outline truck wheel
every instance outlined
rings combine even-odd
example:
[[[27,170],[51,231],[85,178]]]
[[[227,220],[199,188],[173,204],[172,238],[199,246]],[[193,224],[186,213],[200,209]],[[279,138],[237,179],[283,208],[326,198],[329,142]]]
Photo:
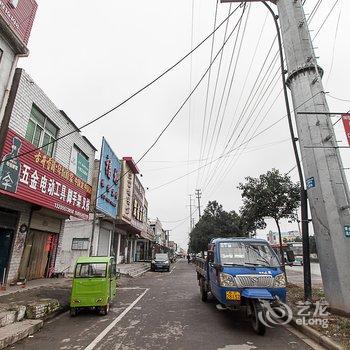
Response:
[[[70,308],[70,315],[71,317],[75,317],[77,314],[77,308]]]
[[[263,310],[259,302],[257,301],[253,301],[251,306],[252,308],[251,320],[251,324],[253,329],[257,334],[262,336],[265,334],[266,330],[266,326],[260,321],[259,316],[259,312],[260,314],[264,311]]]
[[[208,297],[208,293],[205,288],[205,283],[203,278],[201,278],[200,281],[200,287],[201,299],[203,302],[207,302]]]

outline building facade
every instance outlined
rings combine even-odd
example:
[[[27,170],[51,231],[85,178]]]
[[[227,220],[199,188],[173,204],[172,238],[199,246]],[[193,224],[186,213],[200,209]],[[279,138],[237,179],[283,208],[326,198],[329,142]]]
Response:
[[[301,233],[298,231],[284,231],[286,232],[281,232],[282,242],[283,243],[293,242],[297,239],[301,239]],[[267,241],[271,244],[279,244],[279,236],[278,232],[269,231],[269,233],[267,233]]]
[[[4,145],[1,157],[0,178],[0,277],[8,281],[25,280],[48,277],[56,270],[56,260],[62,244],[65,220],[72,216],[87,220],[90,211],[93,162],[96,150],[86,138],[81,135],[79,129],[63,111],[57,108],[27,73],[21,69],[16,69],[10,94],[3,121],[7,125]],[[69,133],[68,137],[60,138]]]
[[[33,23],[37,8],[37,3],[33,0],[23,0],[19,1],[9,0],[1,0],[0,3],[0,125],[2,120],[10,91],[13,77],[19,57],[26,57],[29,53],[27,46]]]
[[[76,259],[81,256],[117,256],[116,249],[114,244],[115,238],[118,234],[116,231],[116,218],[118,210],[119,196],[119,182],[121,167],[121,163],[107,142],[103,137],[101,148],[100,159],[94,161],[94,167],[92,181],[92,197],[89,216],[88,220],[72,218],[66,222],[60,258],[58,262],[61,270],[69,273],[73,272]]]

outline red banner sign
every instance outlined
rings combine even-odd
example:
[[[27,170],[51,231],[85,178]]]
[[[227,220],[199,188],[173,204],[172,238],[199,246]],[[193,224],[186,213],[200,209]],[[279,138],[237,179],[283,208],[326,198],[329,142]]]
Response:
[[[10,129],[6,138],[2,159],[0,166],[0,192],[65,214],[75,216],[87,220],[89,211],[91,198],[91,186],[86,183],[69,170],[63,166],[54,159],[48,156],[41,151],[32,151],[35,149],[32,144]],[[23,154],[24,155],[17,158],[15,156]]]
[[[10,28],[14,31],[24,44],[27,44],[29,38],[33,23],[37,8],[37,3],[33,0],[0,0],[0,15],[7,23]]]
[[[349,146],[350,146],[350,114],[342,114],[342,119],[345,131]]]

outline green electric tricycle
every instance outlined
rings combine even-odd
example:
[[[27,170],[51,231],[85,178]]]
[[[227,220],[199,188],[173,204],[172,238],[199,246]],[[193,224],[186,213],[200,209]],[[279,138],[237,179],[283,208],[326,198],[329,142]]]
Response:
[[[76,262],[72,287],[70,302],[70,315],[75,317],[80,309],[88,308],[97,310],[100,314],[105,315],[108,313],[111,301],[116,295],[117,276],[115,260],[113,257],[98,257],[79,257]]]

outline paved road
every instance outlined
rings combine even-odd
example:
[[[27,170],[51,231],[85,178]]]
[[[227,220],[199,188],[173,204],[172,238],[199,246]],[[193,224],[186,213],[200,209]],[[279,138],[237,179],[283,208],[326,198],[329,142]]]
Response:
[[[292,349],[312,349],[284,327],[269,329],[264,337],[256,335],[252,330],[249,323],[242,321],[239,316],[229,312],[217,311],[214,302],[204,303],[200,301],[197,283],[193,265],[183,261],[179,261],[170,273],[162,273],[150,272],[139,278],[132,279],[127,287],[121,288],[111,311],[108,316],[99,316],[90,312],[82,312],[77,318],[72,318],[66,313],[46,324],[43,329],[32,337],[16,344],[12,349],[22,350],[78,350],[82,349],[117,350],[162,349],[194,350],[198,349],[209,350]]]
[[[291,266],[293,267],[286,266],[286,268],[288,279],[289,282],[294,283],[299,285],[303,285],[303,266]],[[312,285],[316,287],[322,287],[323,284],[321,275],[320,266],[318,263],[311,263],[311,271]]]

